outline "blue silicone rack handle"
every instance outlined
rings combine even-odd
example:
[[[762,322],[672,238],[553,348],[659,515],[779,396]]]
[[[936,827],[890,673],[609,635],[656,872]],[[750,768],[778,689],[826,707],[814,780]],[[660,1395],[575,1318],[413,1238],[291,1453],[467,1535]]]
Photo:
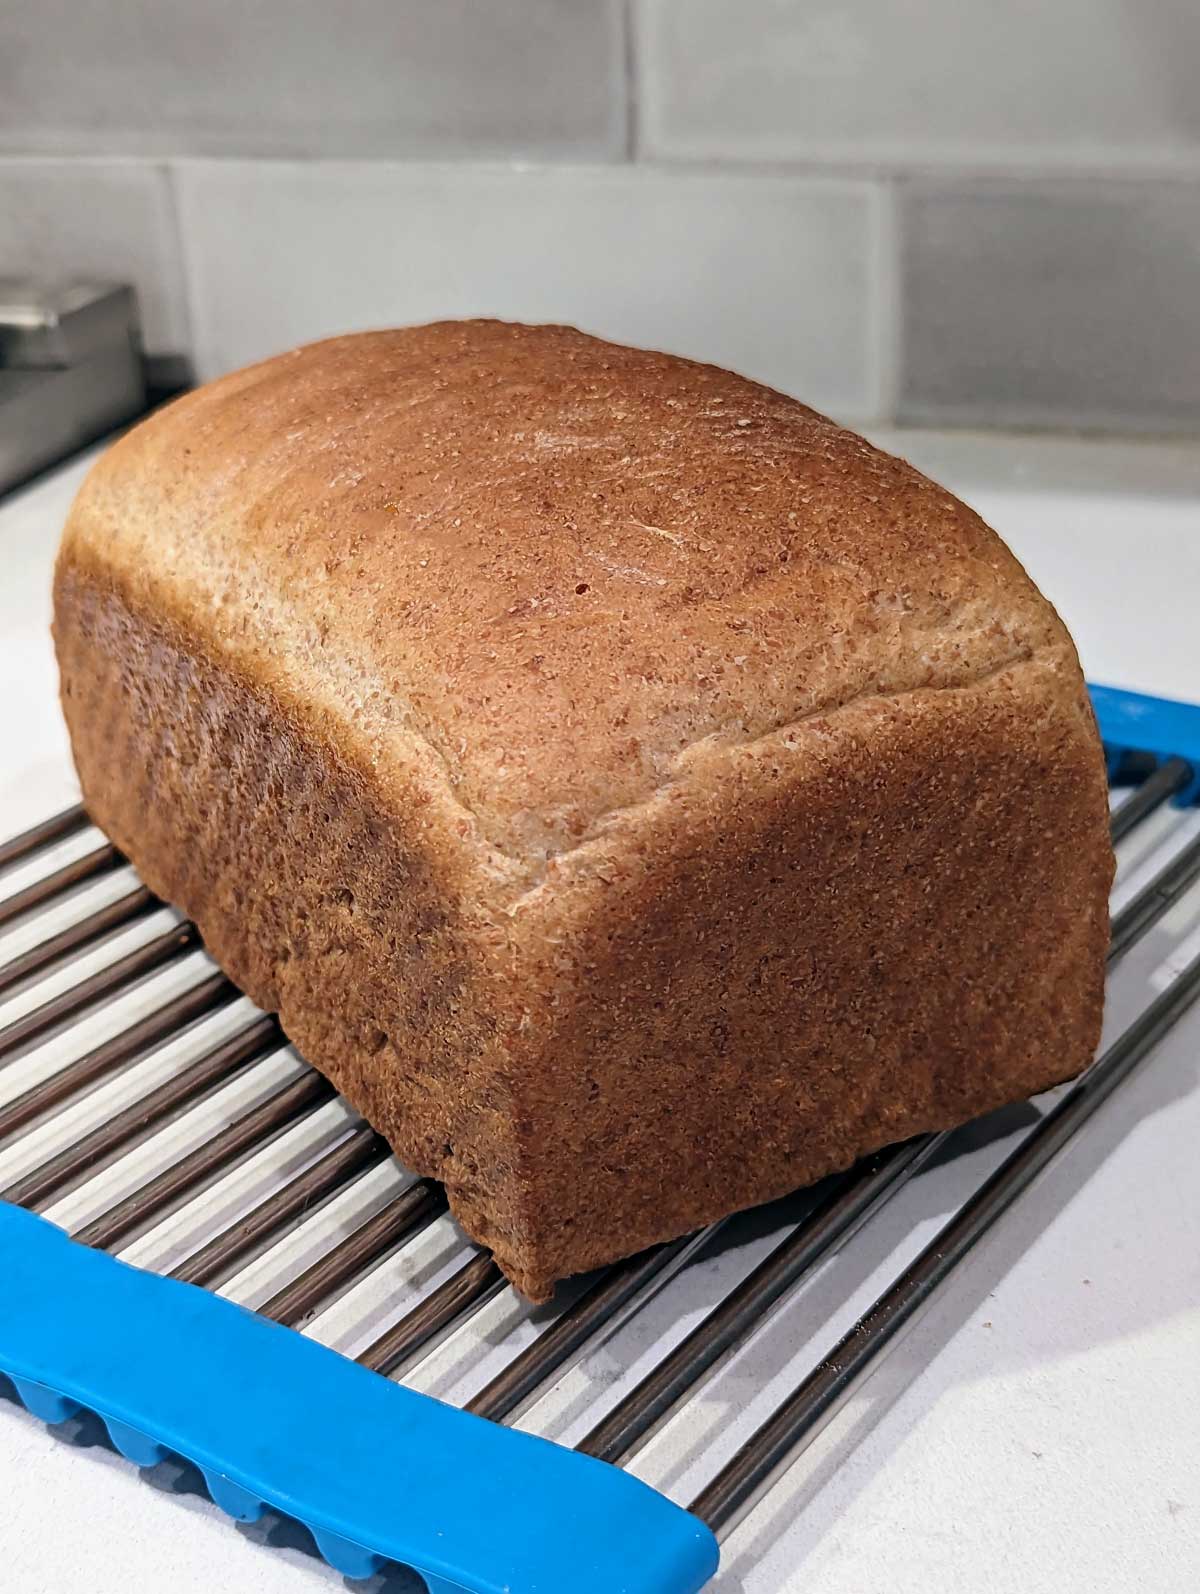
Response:
[[[479,1418],[397,1385],[307,1338],[195,1286],[152,1275],[73,1242],[63,1231],[21,1208],[0,1202],[0,1366],[31,1413],[54,1423],[85,1407],[102,1417],[118,1450],[140,1466],[177,1454],[200,1468],[216,1505],[238,1519],[254,1520],[269,1506],[308,1525],[325,1560],[349,1577],[366,1577],[391,1560],[418,1570],[434,1594],[695,1594],[711,1577],[719,1560],[715,1537],[700,1520],[618,1468]]]
[[[1089,688],[1108,762],[1110,778],[1116,774],[1123,759],[1130,754],[1149,755],[1160,764],[1171,758],[1180,758],[1190,766],[1191,775],[1176,794],[1175,801],[1183,806],[1200,802],[1200,705],[1089,683]]]

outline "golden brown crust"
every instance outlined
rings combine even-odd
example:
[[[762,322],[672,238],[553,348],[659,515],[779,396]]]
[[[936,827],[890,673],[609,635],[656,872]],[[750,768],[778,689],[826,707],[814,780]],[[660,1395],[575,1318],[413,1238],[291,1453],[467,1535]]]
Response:
[[[1009,552],[970,510],[908,466],[789,399],[716,368],[604,343],[572,330],[474,321],[331,339],[223,378],[165,408],[107,452],[83,488],[66,544],[103,552],[105,570],[150,613],[168,613],[253,683],[323,710],[348,742],[422,761],[441,805],[467,821],[481,865],[501,882],[529,883],[545,861],[678,776],[680,765],[859,695],[963,683],[1047,643],[1062,645],[1061,627]]]
[[[473,1164],[483,1156],[500,1165],[512,1161],[512,1103],[489,1064],[490,1009],[477,998],[477,968],[469,933],[423,844],[414,794],[394,789],[395,808],[384,808],[365,773],[303,733],[280,706],[216,668],[170,625],[135,614],[104,582],[62,563],[55,584],[55,622],[64,706],[87,807],[154,890],[201,925],[208,949],[233,980],[264,1009],[281,1013],[289,1037],[388,1138],[408,1165],[459,1188],[458,1206],[470,1211]],[[496,1189],[494,1221],[505,1222],[503,1188]]]
[[[891,1138],[961,1119],[1075,1072],[1098,1038],[1111,857],[1099,745],[1070,638],[1014,559],[971,511],[913,471],[788,399],[708,367],[604,344],[567,329],[464,323],[332,340],[213,383],[137,428],[94,469],[71,515],[56,576],[56,629],[67,717],[88,805],[157,890],[195,916],[214,954],[419,1171],[446,1178],[455,1210],[533,1296],[561,1277],[818,1177]]]

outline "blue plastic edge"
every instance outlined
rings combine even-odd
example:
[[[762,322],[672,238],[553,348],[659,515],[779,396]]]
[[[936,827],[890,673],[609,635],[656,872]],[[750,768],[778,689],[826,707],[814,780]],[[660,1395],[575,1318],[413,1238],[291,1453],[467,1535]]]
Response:
[[[1174,799],[1180,806],[1200,802],[1200,705],[1147,695],[1127,690],[1089,683],[1089,690],[1105,749],[1110,779],[1116,772],[1123,756],[1130,753],[1149,754],[1161,763],[1172,757],[1180,757],[1191,766],[1192,777]]]
[[[204,1290],[146,1272],[71,1241],[62,1230],[26,1210],[0,1202],[0,1364],[33,1414],[57,1422],[84,1406],[104,1419],[119,1450],[143,1466],[174,1452],[202,1469],[217,1505],[247,1520],[269,1506],[307,1524],[327,1561],[349,1576],[368,1576],[389,1559],[418,1570],[434,1592],[461,1590],[485,1594],[696,1594],[716,1571],[719,1550],[710,1529],[682,1508],[619,1469],[533,1436],[496,1425],[391,1382],[321,1345]]]

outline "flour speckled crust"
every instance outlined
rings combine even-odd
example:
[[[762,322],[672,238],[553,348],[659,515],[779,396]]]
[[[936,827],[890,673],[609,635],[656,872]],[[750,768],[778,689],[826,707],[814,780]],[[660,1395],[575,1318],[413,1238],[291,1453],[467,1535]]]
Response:
[[[107,451],[84,483],[67,525],[56,573],[55,628],[65,711],[88,809],[156,891],[194,917],[216,959],[419,1172],[445,1180],[454,1212],[526,1293],[812,1181],[888,1141],[957,1122],[1072,1075],[1099,1039],[1111,861],[1102,755],[1074,649],[1061,622],[999,539],[969,509],[915,471],[790,399],[715,368],[604,343],[567,328],[468,322],[334,338],[220,379],[160,411]]]

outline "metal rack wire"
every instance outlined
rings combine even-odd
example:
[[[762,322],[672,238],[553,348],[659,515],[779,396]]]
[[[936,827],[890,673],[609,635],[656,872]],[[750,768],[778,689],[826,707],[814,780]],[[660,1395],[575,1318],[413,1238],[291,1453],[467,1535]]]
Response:
[[[205,956],[196,930],[153,897],[75,807],[0,846],[0,866],[13,885],[0,907],[0,1120],[0,1198],[50,1215],[82,1240],[190,1282],[233,1294],[281,1323],[309,1332],[385,1262],[410,1257],[439,1223],[448,1235],[438,1268],[416,1266],[395,1306],[379,1300],[343,1338],[358,1361],[385,1376],[406,1376],[508,1291],[494,1262],[452,1230],[440,1187],[399,1169],[378,1136],[336,1099],[330,1085],[291,1052],[274,1019],[253,1009]],[[870,1374],[927,1300],[1073,1134],[1200,995],[1197,956],[1040,1118],[1015,1148],[691,1501],[691,1509],[721,1535],[728,1533]],[[577,1448],[616,1466],[628,1462],[869,1218],[953,1141],[949,1131],[888,1148],[818,1190],[769,1251],[588,1428]],[[501,1366],[462,1403],[493,1422],[512,1422],[687,1269],[730,1238],[728,1224],[660,1246],[563,1291],[556,1310],[538,1315],[511,1302],[524,1331]],[[1113,917],[1110,963],[1129,951],[1200,880],[1200,840],[1197,833]],[[1128,838],[1188,780],[1189,767],[1174,759],[1160,766],[1112,812],[1113,840]]]

